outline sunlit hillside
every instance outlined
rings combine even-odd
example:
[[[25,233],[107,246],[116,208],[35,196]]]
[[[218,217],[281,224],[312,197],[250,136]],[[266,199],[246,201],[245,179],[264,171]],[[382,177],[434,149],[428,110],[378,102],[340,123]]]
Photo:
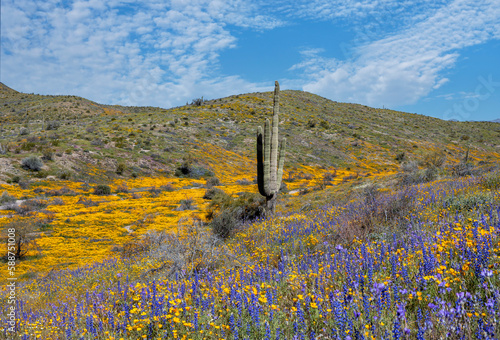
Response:
[[[450,122],[420,115],[331,101],[310,93],[284,90],[280,97],[279,134],[287,139],[283,179],[275,215],[265,216],[257,187],[256,131],[272,113],[272,93],[253,93],[212,100],[193,99],[193,103],[172,109],[102,105],[76,96],[47,96],[20,93],[0,83],[0,224],[5,256],[1,267],[3,312],[0,337],[11,339],[380,339],[499,338],[500,272],[500,124],[491,122]],[[9,229],[22,234],[21,249],[15,260],[8,260]],[[16,279],[15,295],[10,295],[12,278]],[[15,306],[14,326],[8,313]]]

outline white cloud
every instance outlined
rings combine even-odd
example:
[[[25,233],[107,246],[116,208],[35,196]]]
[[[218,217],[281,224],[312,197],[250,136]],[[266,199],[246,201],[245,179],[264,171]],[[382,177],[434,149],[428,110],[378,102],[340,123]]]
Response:
[[[235,46],[236,40],[226,26],[231,25],[260,30],[269,29],[282,24],[278,19],[256,13],[256,7],[243,0],[195,0],[189,1],[175,0],[168,3],[158,0],[141,3],[115,0],[107,2],[96,0],[82,0],[70,1],[63,6],[59,1],[3,0],[2,5],[2,81],[20,91],[54,94],[77,94],[99,102],[116,104],[172,106],[180,104],[182,100],[212,93],[215,97],[230,94],[241,89],[258,87],[235,77],[217,77],[218,57],[221,52]]]
[[[296,20],[352,21],[357,33],[355,39],[347,44],[352,57],[343,60],[329,57],[321,47],[302,51],[303,62],[293,66],[282,65],[298,78],[286,80],[283,84],[302,85],[305,90],[336,100],[359,102],[376,106],[409,104],[448,82],[443,72],[455,64],[462,48],[497,38],[500,34],[500,5],[498,1],[447,0],[435,1],[361,0],[356,2],[345,0],[278,0],[271,2],[260,0],[152,0],[141,2],[130,0],[71,0],[63,3],[58,0],[3,0],[1,15],[2,36],[1,65],[2,82],[20,91],[54,94],[77,94],[99,102],[112,104],[174,106],[202,95],[209,98],[244,92],[267,90],[272,88],[247,81],[238,75],[220,76],[219,54],[240,44],[234,29],[263,32]]]
[[[375,106],[394,106],[414,103],[434,89],[440,87],[448,80],[441,73],[454,65],[459,55],[460,49],[485,42],[490,39],[500,39],[500,3],[496,1],[471,1],[459,0],[441,8],[420,22],[396,34],[361,46],[356,49],[355,58],[342,61],[318,57],[316,53],[295,67],[302,67],[310,79],[303,89],[336,100],[354,102]]]

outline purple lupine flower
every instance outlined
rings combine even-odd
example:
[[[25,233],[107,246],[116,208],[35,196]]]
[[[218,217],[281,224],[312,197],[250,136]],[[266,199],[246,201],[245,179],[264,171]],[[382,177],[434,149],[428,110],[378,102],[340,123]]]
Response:
[[[494,274],[493,273],[491,270],[484,268],[481,271],[481,276],[484,277],[490,277]]]

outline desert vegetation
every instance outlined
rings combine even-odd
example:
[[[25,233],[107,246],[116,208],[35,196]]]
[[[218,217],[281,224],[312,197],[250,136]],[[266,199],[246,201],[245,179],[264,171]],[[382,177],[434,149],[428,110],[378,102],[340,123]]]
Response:
[[[500,294],[500,164],[498,124],[445,122],[417,115],[332,102],[320,97],[296,91],[247,94],[212,100],[201,99],[183,107],[166,110],[158,108],[105,106],[76,97],[27,95],[2,87],[0,113],[0,223],[2,244],[9,244],[9,230],[19,230],[13,243],[17,295],[15,332],[8,331],[8,313],[1,314],[0,337],[23,339],[411,339],[499,338]],[[261,132],[262,148],[260,160],[254,131],[274,108],[280,135],[287,138],[287,148],[279,151],[277,134],[269,134],[269,156],[276,155],[266,159],[266,126]],[[269,213],[264,172],[266,161],[276,174],[276,183],[272,184],[274,213]],[[2,306],[9,306],[7,285],[9,254],[2,250]]]

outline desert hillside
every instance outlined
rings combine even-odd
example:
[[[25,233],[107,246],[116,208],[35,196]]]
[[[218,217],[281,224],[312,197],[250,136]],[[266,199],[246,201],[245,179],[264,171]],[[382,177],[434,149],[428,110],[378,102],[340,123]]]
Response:
[[[3,313],[0,338],[21,339],[376,339],[499,338],[500,274],[500,124],[493,122],[454,122],[408,113],[332,101],[310,93],[286,90],[280,92],[279,136],[287,138],[282,180],[275,213],[266,212],[257,184],[256,131],[273,112],[273,92],[251,93],[211,100],[196,98],[185,106],[173,108],[111,106],[74,96],[51,96],[20,93],[0,83],[0,224],[2,240],[7,246],[2,267],[2,306],[14,306],[13,316]],[[15,290],[8,285],[15,279]]]

